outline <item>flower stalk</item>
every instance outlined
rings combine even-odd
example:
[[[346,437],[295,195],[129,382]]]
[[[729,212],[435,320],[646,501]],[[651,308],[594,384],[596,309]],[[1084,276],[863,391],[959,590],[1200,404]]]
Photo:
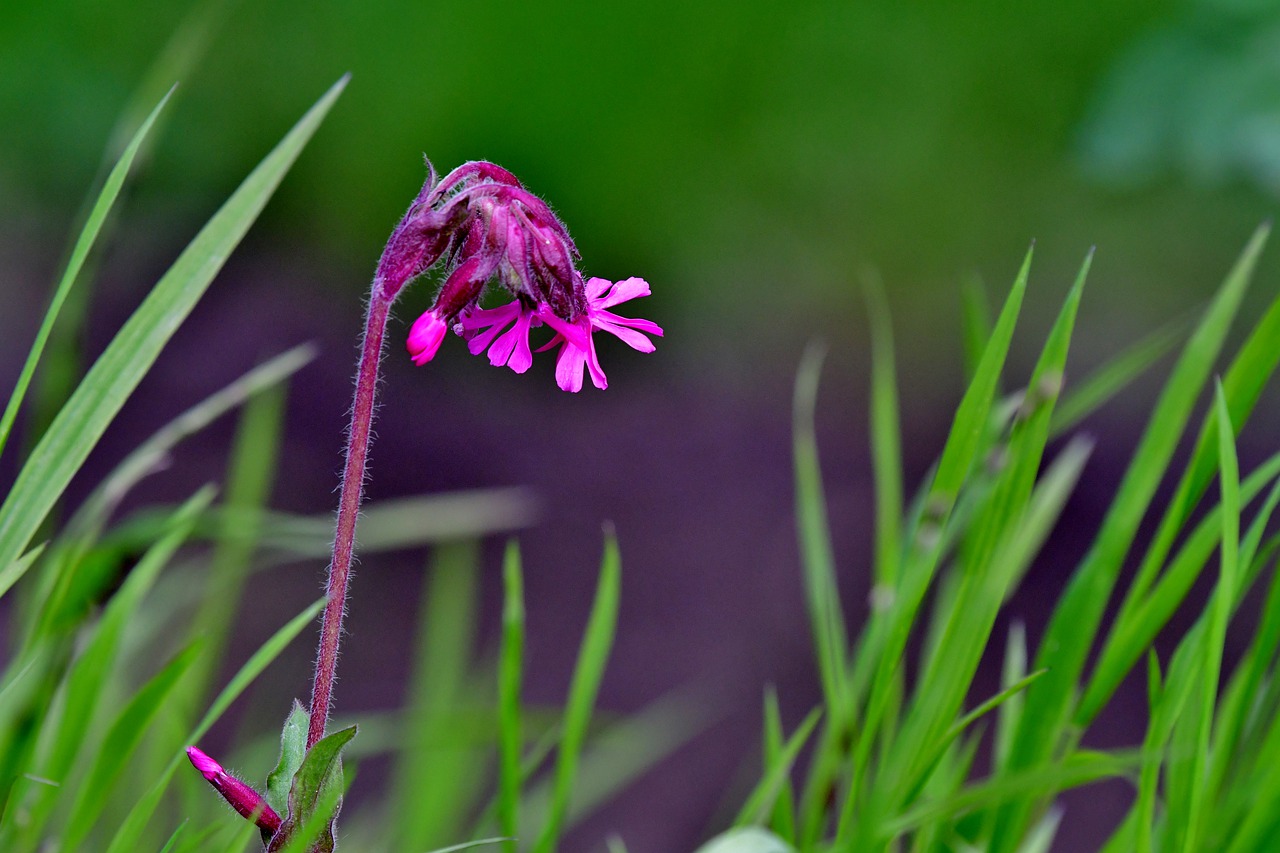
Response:
[[[331,561],[328,575],[326,607],[324,611],[311,701],[307,743],[308,750],[324,736],[329,716],[351,566],[353,561],[356,524],[362,500],[381,355],[390,308],[394,297],[388,298],[381,283],[376,279],[370,296],[356,380]]]

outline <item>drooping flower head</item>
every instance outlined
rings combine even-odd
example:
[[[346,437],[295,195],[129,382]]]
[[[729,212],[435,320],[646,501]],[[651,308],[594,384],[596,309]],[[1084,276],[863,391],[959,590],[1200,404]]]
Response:
[[[432,307],[414,322],[406,342],[413,361],[421,366],[432,359],[451,329],[465,338],[473,355],[488,350],[490,362],[523,373],[532,365],[531,330],[545,324],[556,333],[546,348],[560,344],[556,378],[561,389],[580,390],[584,366],[599,389],[607,386],[590,337],[596,328],[615,334],[639,351],[653,352],[652,342],[637,330],[660,336],[663,330],[649,321],[621,318],[604,309],[650,292],[646,283],[635,278],[613,285],[601,278],[585,282],[577,266],[580,255],[563,223],[540,198],[527,191],[511,173],[489,162],[472,161],[439,180],[429,162],[427,182],[389,240],[378,267],[377,282],[392,299],[406,283],[443,259],[449,270]],[[495,283],[512,294],[513,302],[494,308],[480,309],[480,300],[488,284]]]

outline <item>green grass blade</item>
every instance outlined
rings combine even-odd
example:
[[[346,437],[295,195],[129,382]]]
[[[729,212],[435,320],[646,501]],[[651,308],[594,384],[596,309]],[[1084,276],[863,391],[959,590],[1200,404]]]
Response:
[[[1001,706],[998,713],[998,722],[994,737],[992,760],[997,772],[1001,771],[1007,764],[1012,747],[1012,738],[1020,719],[1023,699],[1020,694],[1013,694]],[[1010,626],[1002,669],[1002,684],[1007,688],[1021,681],[1027,674],[1027,647],[1024,627],[1019,621]]]
[[[326,601],[322,598],[315,602],[280,629],[259,648],[232,678],[214,700],[200,721],[183,741],[188,744],[198,742],[225,711],[261,673],[319,614]],[[131,853],[138,849],[139,840],[159,803],[175,771],[186,758],[181,749],[175,748],[174,755],[153,784],[139,799],[115,834],[107,853]]]
[[[856,798],[862,789],[861,777],[866,773],[868,761],[893,690],[906,644],[946,543],[943,534],[961,488],[976,457],[989,424],[992,406],[1023,300],[1031,261],[1029,250],[1011,288],[974,377],[960,402],[925,502],[920,526],[906,551],[899,587],[884,615],[884,641],[864,643],[859,656],[875,657],[875,667],[866,716],[858,730],[852,761],[852,778],[839,822],[837,841],[846,840],[844,833],[851,832]]]
[[[98,624],[67,673],[62,688],[64,697],[62,714],[44,715],[37,743],[38,764],[30,770],[39,777],[62,781],[67,779],[78,757],[94,716],[101,712],[101,700],[115,666],[119,648],[126,627],[133,620],[160,572],[186,540],[197,514],[213,500],[213,489],[207,486],[186,502],[171,520],[169,532],[144,555],[109,601]],[[22,809],[7,808],[0,828],[10,839],[17,828],[11,821],[21,813],[25,824],[23,833],[39,833],[54,802],[55,789],[39,784],[29,785],[25,797],[16,786],[11,796],[27,803]]]
[[[1249,735],[1256,731],[1256,725],[1250,725],[1258,708],[1263,686],[1273,666],[1280,643],[1280,575],[1274,574],[1262,611],[1261,619],[1247,650],[1234,673],[1219,714],[1219,729],[1215,731],[1215,742],[1211,757],[1210,784],[1212,790],[1221,790],[1230,783],[1241,784],[1239,766],[1247,763],[1248,756],[1257,754],[1250,741]],[[1280,492],[1280,483],[1275,491]]]
[[[315,105],[253,171],[187,247],[107,347],[50,426],[19,473],[0,511],[0,565],[7,565],[18,557],[111,421],[242,238],[345,85],[344,77]]]
[[[1205,767],[1208,757],[1228,623],[1234,606],[1240,529],[1240,497],[1238,463],[1234,443],[1235,434],[1223,386],[1219,382],[1215,389],[1216,415],[1218,426],[1219,464],[1221,491],[1222,523],[1220,577],[1209,611],[1201,670],[1198,722],[1190,774],[1193,784],[1181,818],[1185,823],[1182,848],[1185,853],[1200,849],[1203,813],[1214,792],[1205,790]]]
[[[1134,606],[1124,620],[1113,626],[1077,708],[1075,718],[1077,725],[1084,726],[1095,717],[1182,602],[1219,541],[1221,529],[1220,508],[1215,508],[1202,519],[1185,541],[1159,580],[1140,604]],[[1247,503],[1280,475],[1280,453],[1266,461],[1245,480],[1241,487],[1242,503]]]
[[[990,308],[987,291],[980,278],[976,274],[965,277],[961,289],[961,314],[965,375],[966,382],[972,382],[992,331]]]
[[[989,808],[1007,801],[1019,801],[1037,795],[1046,795],[1102,780],[1120,776],[1132,768],[1134,761],[1131,757],[1098,752],[1075,753],[1062,763],[996,776],[974,784],[949,797],[917,806],[886,823],[882,831],[884,836],[893,837],[938,821]]]
[[[972,465],[988,423],[988,416],[996,393],[1025,293],[1032,254],[1029,250],[1004,305],[974,377],[958,408],[930,490],[930,500],[953,502]]]
[[[66,266],[5,409],[0,418],[0,454],[6,445],[13,423],[62,305],[75,282],[111,208],[117,198],[143,142],[172,93],[171,88],[150,111],[108,175],[100,192],[74,245]]]
[[[281,385],[273,385],[255,393],[246,401],[233,443],[223,504],[229,510],[243,512],[249,518],[258,517],[269,500],[281,442],[285,405],[285,392]],[[225,525],[208,566],[209,581],[201,604],[192,620],[192,633],[206,637],[208,653],[193,681],[194,700],[202,699],[213,669],[221,659],[231,624],[226,614],[240,599],[260,537],[260,527],[251,523],[238,525],[235,531],[230,530],[230,522]],[[298,352],[300,357],[310,353]]]
[[[468,669],[473,652],[478,609],[477,552],[473,544],[461,544],[437,549],[424,591],[403,736],[403,747],[397,758],[392,786],[391,837],[390,850],[422,850],[457,838],[458,815],[463,814],[478,783],[481,760],[475,751],[449,737],[454,718],[467,703]]]
[[[771,687],[766,692],[764,715],[764,731],[762,749],[765,774],[785,761],[786,740],[776,693]],[[794,843],[796,838],[794,791],[789,775],[782,782],[769,821],[769,828],[788,842]]]
[[[154,105],[175,87],[175,81],[187,80],[201,59],[226,10],[226,0],[210,0],[193,8],[181,22],[125,103],[109,136],[94,186],[101,184],[111,167],[119,158]],[[95,273],[92,255],[80,275],[82,284],[71,291],[61,313],[65,322],[54,327],[39,383],[35,389],[32,421],[37,427],[37,435],[50,423],[73,389],[80,372],[77,335],[89,304],[89,288]],[[135,173],[145,168],[152,148],[167,119],[162,114],[136,156]],[[88,221],[95,195],[91,194],[83,200],[77,221]],[[104,223],[98,244],[103,245],[111,239],[113,216]]]
[[[889,589],[896,587],[901,548],[900,529],[903,506],[903,493],[898,394],[895,366],[892,322],[882,288],[877,280],[868,280],[864,290],[868,308],[872,345],[871,396],[871,438],[876,496],[876,550],[874,577],[877,584]]]
[[[0,570],[0,590],[6,590],[26,574],[44,552],[46,547],[45,543],[41,543],[16,559]]]
[[[116,783],[139,742],[170,693],[202,651],[199,640],[189,645],[138,691],[116,718],[102,742],[93,765],[81,786],[63,836],[63,849],[78,850],[106,804],[108,792]]]
[[[586,814],[616,795],[639,776],[673,754],[715,721],[708,711],[708,702],[705,696],[674,693],[659,698],[637,712],[603,725],[598,732],[594,732],[583,750],[577,767],[575,787],[565,825]],[[535,818],[548,814],[556,783],[555,777],[529,785],[528,778],[554,746],[554,741],[547,743],[536,740],[524,763],[527,770],[521,824],[526,827],[535,822]]]
[[[555,850],[569,809],[569,802],[581,750],[591,718],[598,689],[615,634],[620,590],[620,559],[615,538],[610,532],[606,538],[605,547],[595,599],[577,662],[564,715],[563,732],[557,758],[552,796],[546,821],[533,848],[536,853],[550,853]]]
[[[1056,437],[1064,434],[1111,399],[1115,398],[1161,358],[1173,350],[1186,333],[1182,323],[1160,329],[1139,341],[1107,362],[1093,374],[1086,378],[1075,387],[1066,391],[1055,410],[1051,423],[1051,435]]]
[[[513,540],[507,543],[503,566],[504,588],[504,603],[502,623],[502,641],[498,672],[499,734],[499,777],[497,799],[497,815],[500,832],[509,839],[503,844],[507,853],[516,853],[518,836],[521,781],[521,755],[523,748],[522,713],[522,696],[525,618],[522,572],[519,545]]]
[[[1061,598],[1038,651],[1036,666],[1050,671],[1029,691],[1011,767],[1032,767],[1046,762],[1062,745],[1073,708],[1074,692],[1122,564],[1183,431],[1193,407],[1219,353],[1266,238],[1267,227],[1257,230],[1183,351],[1164,390],[1095,541]],[[992,849],[996,853],[1015,850],[1032,815],[1029,802],[1024,799],[1016,809],[1005,811],[996,826]]]
[[[492,837],[462,843],[430,851],[430,853],[457,853],[457,851],[469,850],[485,846],[514,841],[516,839],[509,837]]]
[[[736,818],[731,825],[736,828],[765,823],[786,787],[789,775],[800,751],[808,741],[821,716],[821,709],[813,709],[781,749],[776,757],[767,768],[760,781],[746,799]]]
[[[793,408],[794,457],[797,519],[807,602],[823,691],[829,711],[838,720],[843,719],[845,656],[848,640],[836,582],[830,534],[814,427],[814,415],[821,366],[825,353],[824,348],[811,344],[806,349],[797,375]]]

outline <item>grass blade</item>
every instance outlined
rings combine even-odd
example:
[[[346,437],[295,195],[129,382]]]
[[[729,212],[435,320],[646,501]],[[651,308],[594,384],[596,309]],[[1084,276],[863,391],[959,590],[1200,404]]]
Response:
[[[576,666],[564,715],[563,732],[557,758],[552,796],[546,821],[533,848],[536,853],[550,853],[555,850],[569,809],[569,802],[579,757],[589,724],[602,675],[615,635],[620,589],[620,561],[615,537],[610,532],[606,537],[605,548],[596,595]]]
[[[1024,768],[1042,765],[1060,748],[1066,736],[1076,687],[1124,559],[1184,429],[1196,399],[1214,364],[1266,239],[1267,229],[1264,225],[1253,236],[1179,358],[1094,543],[1063,594],[1037,653],[1036,668],[1048,668],[1049,672],[1029,692],[1010,767]],[[992,853],[1010,853],[1017,847],[1031,818],[1031,801],[1024,798],[1016,808],[1005,810],[998,821],[992,843]]]
[[[232,678],[215,699],[200,721],[184,740],[185,744],[198,742],[225,711],[261,673],[318,615],[324,606],[325,600],[319,599],[280,629],[259,648]],[[139,841],[175,771],[186,758],[181,749],[175,748],[173,757],[151,787],[140,797],[113,838],[107,853],[131,853],[139,848]]]
[[[345,77],[332,87],[253,171],[187,247],[107,347],[54,420],[19,473],[0,511],[0,565],[8,565],[18,557],[111,421],[242,238],[345,85]]]
[[[173,92],[171,88],[150,111],[108,175],[70,254],[68,261],[6,407],[0,418],[0,454],[6,445],[13,423],[62,305],[76,280],[111,208],[118,196],[141,146]]]
[[[500,831],[508,840],[503,843],[507,853],[516,853],[518,836],[521,781],[521,756],[523,745],[521,696],[522,692],[525,625],[524,597],[520,553],[517,543],[513,540],[508,542],[504,559],[504,603],[502,623],[502,642],[498,673],[499,735],[499,776],[497,800],[497,814]]]
[[[899,413],[892,322],[879,280],[870,279],[864,289],[869,315],[872,344],[871,399],[871,438],[876,498],[876,533],[875,582],[887,589],[896,588],[901,546],[900,528],[903,505],[903,495]]]
[[[830,535],[814,428],[814,415],[821,364],[825,356],[825,348],[811,344],[805,351],[798,371],[793,408],[794,456],[797,517],[808,607],[824,695],[830,712],[838,716],[844,704],[843,689],[844,657],[848,642],[843,615],[840,609]]]
[[[63,849],[78,850],[106,804],[106,792],[114,786],[130,757],[168,696],[203,650],[198,640],[188,646],[137,692],[117,717],[102,742],[93,765],[80,789],[63,837]]]

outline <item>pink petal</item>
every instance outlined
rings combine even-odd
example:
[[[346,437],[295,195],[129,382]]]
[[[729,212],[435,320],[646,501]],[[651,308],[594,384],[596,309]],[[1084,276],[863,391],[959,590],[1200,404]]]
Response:
[[[489,360],[493,366],[509,366],[517,373],[527,372],[532,363],[532,355],[528,338],[533,318],[532,314],[522,311],[517,318],[515,324],[506,332],[495,340],[489,351]]]
[[[490,309],[476,309],[462,317],[460,322],[464,335],[468,336],[468,349],[474,356],[484,351],[504,328],[514,320],[518,320],[522,308],[517,300],[507,304]]]
[[[633,348],[642,352],[654,352],[655,346],[642,332],[662,336],[662,329],[650,321],[621,317],[607,311],[599,311],[593,317],[592,322],[595,327],[613,334]]]
[[[593,301],[600,299],[613,284],[609,280],[597,277],[592,277],[585,282],[585,291],[589,301]]]
[[[649,296],[651,292],[648,283],[643,279],[632,277],[615,284],[610,292],[606,294],[595,303],[594,307],[601,309],[608,308],[636,298]]]
[[[583,370],[585,363],[585,355],[583,351],[573,346],[566,339],[557,358],[556,375],[557,384],[562,390],[574,393],[581,391],[583,383]]]

